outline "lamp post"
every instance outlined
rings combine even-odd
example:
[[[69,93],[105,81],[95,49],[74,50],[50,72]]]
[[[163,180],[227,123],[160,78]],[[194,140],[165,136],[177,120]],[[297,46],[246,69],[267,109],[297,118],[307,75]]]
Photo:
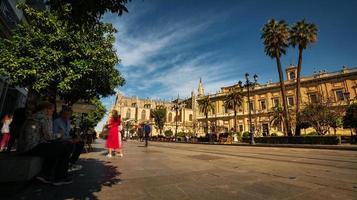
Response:
[[[175,103],[172,108],[174,111],[175,109],[175,127],[176,125],[175,129],[175,133],[174,137],[176,141],[176,139],[178,130],[178,111],[184,107],[186,105],[183,103],[179,103],[179,95]]]
[[[249,129],[251,142],[249,143],[254,144],[255,144],[254,139],[254,134],[252,128],[252,122],[251,109],[252,109],[250,105],[250,88],[254,88],[255,84],[256,85],[258,78],[258,76],[256,74],[253,76],[254,80],[254,82],[251,82],[249,78],[249,74],[247,72],[245,75],[245,79],[246,81],[244,85],[242,81],[239,81],[238,83],[239,87],[243,88],[247,88],[248,102],[248,107],[249,125]]]

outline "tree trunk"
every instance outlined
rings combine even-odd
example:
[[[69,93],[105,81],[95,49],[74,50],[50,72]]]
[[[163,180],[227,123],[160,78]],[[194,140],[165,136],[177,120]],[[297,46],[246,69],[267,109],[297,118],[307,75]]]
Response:
[[[285,125],[284,127],[285,131],[284,135],[292,136],[288,115],[287,101],[286,96],[286,92],[284,82],[284,78],[282,69],[280,59],[279,57],[276,57],[277,67],[279,75],[280,83],[281,93],[283,101],[283,110],[285,121],[284,119]]]
[[[210,134],[209,133],[208,126],[209,128],[208,121],[208,113],[204,114],[206,115],[206,134]]]
[[[234,113],[234,131],[236,134],[237,130],[237,112],[235,108]]]
[[[302,47],[299,47],[299,54],[297,70],[296,81],[296,127],[295,134],[296,136],[300,136],[301,134],[300,123],[300,119],[299,115],[300,111],[300,107],[301,91],[300,93],[301,87],[301,82],[300,78],[302,65],[302,54],[303,50]]]

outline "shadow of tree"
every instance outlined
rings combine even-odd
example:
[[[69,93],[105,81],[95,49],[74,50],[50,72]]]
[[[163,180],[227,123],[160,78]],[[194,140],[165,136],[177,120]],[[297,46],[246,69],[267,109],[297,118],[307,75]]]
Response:
[[[46,185],[33,181],[19,193],[7,198],[12,199],[21,199],[26,200],[41,199],[48,200],[73,199],[77,200],[81,199],[92,200],[99,199],[95,194],[96,192],[100,192],[103,186],[107,187],[111,187],[117,184],[121,184],[121,179],[118,178],[121,173],[117,169],[117,167],[110,165],[110,162],[103,161],[96,159],[81,159],[78,164],[83,165],[83,169],[73,174],[73,183],[69,185],[58,186]]]

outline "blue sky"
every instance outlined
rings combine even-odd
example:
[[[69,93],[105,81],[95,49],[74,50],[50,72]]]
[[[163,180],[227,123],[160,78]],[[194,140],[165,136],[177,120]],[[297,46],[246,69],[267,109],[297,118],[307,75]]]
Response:
[[[290,24],[302,19],[316,24],[319,30],[317,43],[304,50],[302,74],[307,75],[319,70],[335,71],[344,66],[357,66],[357,1],[351,0],[294,0],[224,0],[220,1],[212,0],[133,0],[128,5],[129,13],[119,16],[115,14],[107,14],[103,17],[103,21],[112,23],[118,30],[115,46],[121,62],[117,67],[126,79],[126,85],[117,89],[125,95],[171,100],[179,94],[183,97],[188,97],[193,90],[197,91],[198,80],[201,76],[207,93],[215,93],[223,86],[231,85],[242,79],[245,73],[258,74],[260,83],[265,83],[269,80],[277,81],[278,77],[275,62],[265,55],[260,37],[263,25],[271,18],[284,19]],[[282,57],[283,66],[297,63],[297,49],[288,49],[286,56]],[[101,99],[108,109],[113,103],[115,96]],[[101,122],[98,127],[102,126]]]

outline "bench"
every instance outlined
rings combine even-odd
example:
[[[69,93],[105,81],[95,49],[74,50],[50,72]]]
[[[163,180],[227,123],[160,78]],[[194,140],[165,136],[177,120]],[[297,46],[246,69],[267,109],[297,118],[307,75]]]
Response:
[[[26,156],[4,153],[0,153],[0,182],[9,182],[26,181],[30,180],[40,172],[42,167],[43,159],[39,157],[31,156]]]

